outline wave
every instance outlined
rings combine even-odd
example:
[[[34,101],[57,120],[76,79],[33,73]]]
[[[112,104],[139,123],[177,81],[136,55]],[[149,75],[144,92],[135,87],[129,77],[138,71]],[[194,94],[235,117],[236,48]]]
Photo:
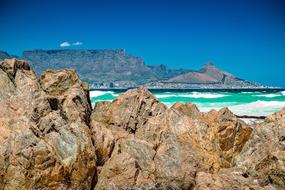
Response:
[[[260,91],[251,91],[249,92],[245,91],[240,93],[245,94],[253,94],[260,93]]]
[[[193,92],[193,94],[189,95],[189,97],[194,98],[221,98],[229,95],[221,94],[206,93]]]
[[[107,94],[113,94],[111,95],[116,96],[113,91],[102,91],[94,90],[96,91],[91,91],[89,92],[90,98],[92,98],[100,96]]]
[[[258,101],[250,102],[251,103],[238,104],[231,102],[221,104],[217,103],[209,104],[197,104],[198,108],[203,112],[207,112],[213,109],[218,110],[224,107],[228,107],[234,114],[239,115],[259,116],[266,116],[271,114],[282,109],[285,105],[285,101],[266,101],[256,100]],[[236,104],[237,105],[232,105],[232,104]]]
[[[282,95],[276,94],[262,94],[260,95],[256,95],[254,96],[260,97],[264,97],[271,98],[280,96]]]
[[[281,91],[281,94],[285,96],[285,91]]]
[[[285,107],[285,101],[263,101],[259,100],[254,102],[243,104],[231,106],[229,106],[229,109],[233,112],[238,115],[243,115],[260,116],[264,116],[269,115],[277,111],[283,109],[281,108]]]
[[[177,97],[180,95],[171,94],[173,95],[169,94],[159,94],[154,96],[157,98],[166,98],[173,97]]]
[[[177,97],[195,98],[204,98],[208,99],[215,98],[221,98],[229,95],[222,94],[210,93],[206,93],[194,92],[190,94],[162,94],[154,95],[158,98],[162,98]]]

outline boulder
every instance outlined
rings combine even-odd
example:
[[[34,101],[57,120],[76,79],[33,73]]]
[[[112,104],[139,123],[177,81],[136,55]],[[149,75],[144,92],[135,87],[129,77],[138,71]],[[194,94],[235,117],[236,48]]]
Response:
[[[90,189],[96,181],[96,158],[89,127],[91,107],[88,97],[88,90],[73,70],[49,71],[44,73],[41,80],[38,80],[35,74],[31,69],[27,62],[14,59],[10,59],[0,63],[0,128],[1,132],[0,137],[0,189]]]
[[[267,117],[264,122],[259,124],[254,128],[251,136],[245,145],[243,149],[239,155],[234,159],[234,163],[236,167],[240,168],[246,175],[252,176],[257,179],[260,185],[265,186],[269,184],[273,184],[281,189],[285,189],[285,109],[282,110]]]
[[[217,173],[220,169],[231,167],[232,158],[236,156],[241,150],[243,146],[250,136],[252,129],[243,122],[235,117],[228,109],[223,109],[219,111],[213,111],[209,113],[200,113],[196,106],[189,103],[185,104],[177,103],[169,109],[158,101],[147,89],[139,88],[125,92],[112,102],[99,102],[96,104],[91,117],[91,124],[97,157],[98,173],[98,182],[95,189],[122,188],[137,188],[161,186],[177,189],[193,189],[195,185],[196,175],[199,171]]]

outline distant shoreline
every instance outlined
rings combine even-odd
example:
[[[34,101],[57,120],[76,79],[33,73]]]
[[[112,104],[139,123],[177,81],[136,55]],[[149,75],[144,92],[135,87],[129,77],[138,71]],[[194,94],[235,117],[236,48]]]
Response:
[[[285,91],[285,88],[182,88],[184,89],[178,88],[149,88],[147,89],[153,92],[159,91],[157,92],[164,92],[169,91],[174,92],[176,91],[183,92],[200,91],[198,92],[209,91],[222,91],[220,92],[226,91],[235,92],[244,91],[248,92],[261,91],[270,91],[268,92],[277,91]],[[101,91],[116,91],[118,92],[123,91],[121,92],[126,91],[130,89],[136,88],[138,87],[135,87],[131,88],[91,88],[90,91],[96,91],[94,90]]]

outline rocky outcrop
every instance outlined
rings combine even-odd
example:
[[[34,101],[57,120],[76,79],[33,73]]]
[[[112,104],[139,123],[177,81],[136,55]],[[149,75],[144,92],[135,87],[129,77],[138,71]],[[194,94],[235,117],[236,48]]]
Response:
[[[48,71],[42,75],[42,79],[38,80],[35,74],[31,69],[28,63],[14,59],[10,59],[0,63],[0,105],[1,109],[0,114],[0,189],[89,189],[95,180],[94,175],[96,171],[96,159],[89,129],[89,122],[91,109],[88,97],[88,86],[80,81],[74,70]]]
[[[194,189],[197,172],[203,171],[204,172],[217,173],[220,169],[231,167],[231,161],[241,150],[244,144],[248,139],[251,133],[252,129],[240,120],[235,117],[228,109],[202,114],[194,104],[185,104],[178,103],[169,109],[162,104],[144,88],[131,90],[120,96],[113,103],[105,102],[97,103],[91,117],[91,124],[96,150],[98,170],[98,182],[95,189],[121,188],[131,187],[136,188],[143,186],[154,186],[158,184],[176,189]]]
[[[279,112],[267,117],[264,122],[257,125],[254,129],[252,134],[250,138],[247,142],[241,153],[235,158],[234,163],[237,167],[241,169],[246,175],[252,176],[258,179],[259,183],[264,186],[264,185],[273,184],[285,190],[285,108]]]
[[[0,190],[21,189],[88,189],[96,190],[117,189],[183,189],[202,190],[247,189],[254,190],[285,189],[285,168],[284,161],[285,139],[285,109],[266,118],[264,122],[251,126],[236,117],[229,109],[225,108],[218,111],[202,112],[193,104],[189,103],[183,104],[178,102],[169,108],[157,100],[149,91],[142,87],[130,90],[119,96],[112,102],[97,102],[93,111],[91,108],[88,85],[81,81],[74,70],[46,70],[39,80],[27,62],[14,59],[7,59],[0,64]]]

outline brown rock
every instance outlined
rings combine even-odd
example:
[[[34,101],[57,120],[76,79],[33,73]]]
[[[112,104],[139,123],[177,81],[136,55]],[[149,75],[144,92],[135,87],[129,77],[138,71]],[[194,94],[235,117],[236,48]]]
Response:
[[[206,122],[209,127],[208,130],[208,137],[209,139],[205,142],[212,142],[213,145],[218,145],[221,152],[221,156],[223,157],[226,162],[223,167],[230,167],[232,158],[239,154],[245,144],[249,138],[253,129],[246,124],[246,123],[239,119],[227,108],[224,108],[218,111],[213,111],[206,113],[202,115],[202,120]]]
[[[275,188],[268,186],[264,187],[260,187],[256,180],[252,179],[252,178],[247,176],[245,177],[240,174],[240,173],[232,171],[227,171],[217,174],[213,174],[202,172],[197,173],[195,190],[227,190],[231,189],[240,190],[271,190],[275,189]]]
[[[171,109],[176,110],[179,112],[184,114],[190,117],[195,117],[199,115],[199,110],[196,105],[189,102],[185,103],[187,104],[183,104],[180,102],[178,102],[174,104],[171,108]]]
[[[91,109],[86,90],[74,71],[70,70],[56,71],[49,71],[43,74],[43,79],[39,82],[34,73],[26,62],[13,59],[0,63],[0,105],[1,109],[0,114],[0,128],[1,132],[0,139],[0,189],[89,189],[93,179],[96,168],[95,161],[94,149],[90,135],[89,124]]]
[[[284,163],[285,137],[285,109],[266,118],[265,122],[256,125],[253,129],[238,118],[226,108],[217,111],[213,110],[207,113],[200,112],[196,106],[190,103],[185,104],[177,103],[170,108],[161,103],[145,88],[132,89],[121,95],[112,102],[98,102],[92,112],[89,97],[89,86],[85,83],[81,82],[74,70],[46,71],[39,81],[27,62],[11,59],[0,63],[0,175],[0,190],[17,189],[122,189],[178,189],[212,189],[216,190],[225,189],[244,189],[248,190],[285,189],[285,167]]]
[[[273,184],[283,189],[285,188],[285,123],[285,108],[279,112],[267,117],[264,122],[257,125],[254,129],[250,138],[241,152],[234,160],[235,165],[246,173],[251,176],[257,179],[262,186]]]
[[[146,89],[141,88],[128,91],[112,102],[105,102],[97,103],[91,117],[91,123],[96,150],[96,154],[98,158],[97,164],[101,166],[98,176],[98,182],[95,189],[118,188],[152,186],[156,184],[163,184],[167,186],[179,189],[189,189],[194,188],[196,173],[202,171],[218,172],[222,168],[231,167],[232,158],[236,156],[241,150],[251,133],[252,129],[238,119],[227,109],[216,111],[209,113],[200,113],[196,106],[190,103],[186,104],[176,103],[172,108],[168,109],[157,101]]]

